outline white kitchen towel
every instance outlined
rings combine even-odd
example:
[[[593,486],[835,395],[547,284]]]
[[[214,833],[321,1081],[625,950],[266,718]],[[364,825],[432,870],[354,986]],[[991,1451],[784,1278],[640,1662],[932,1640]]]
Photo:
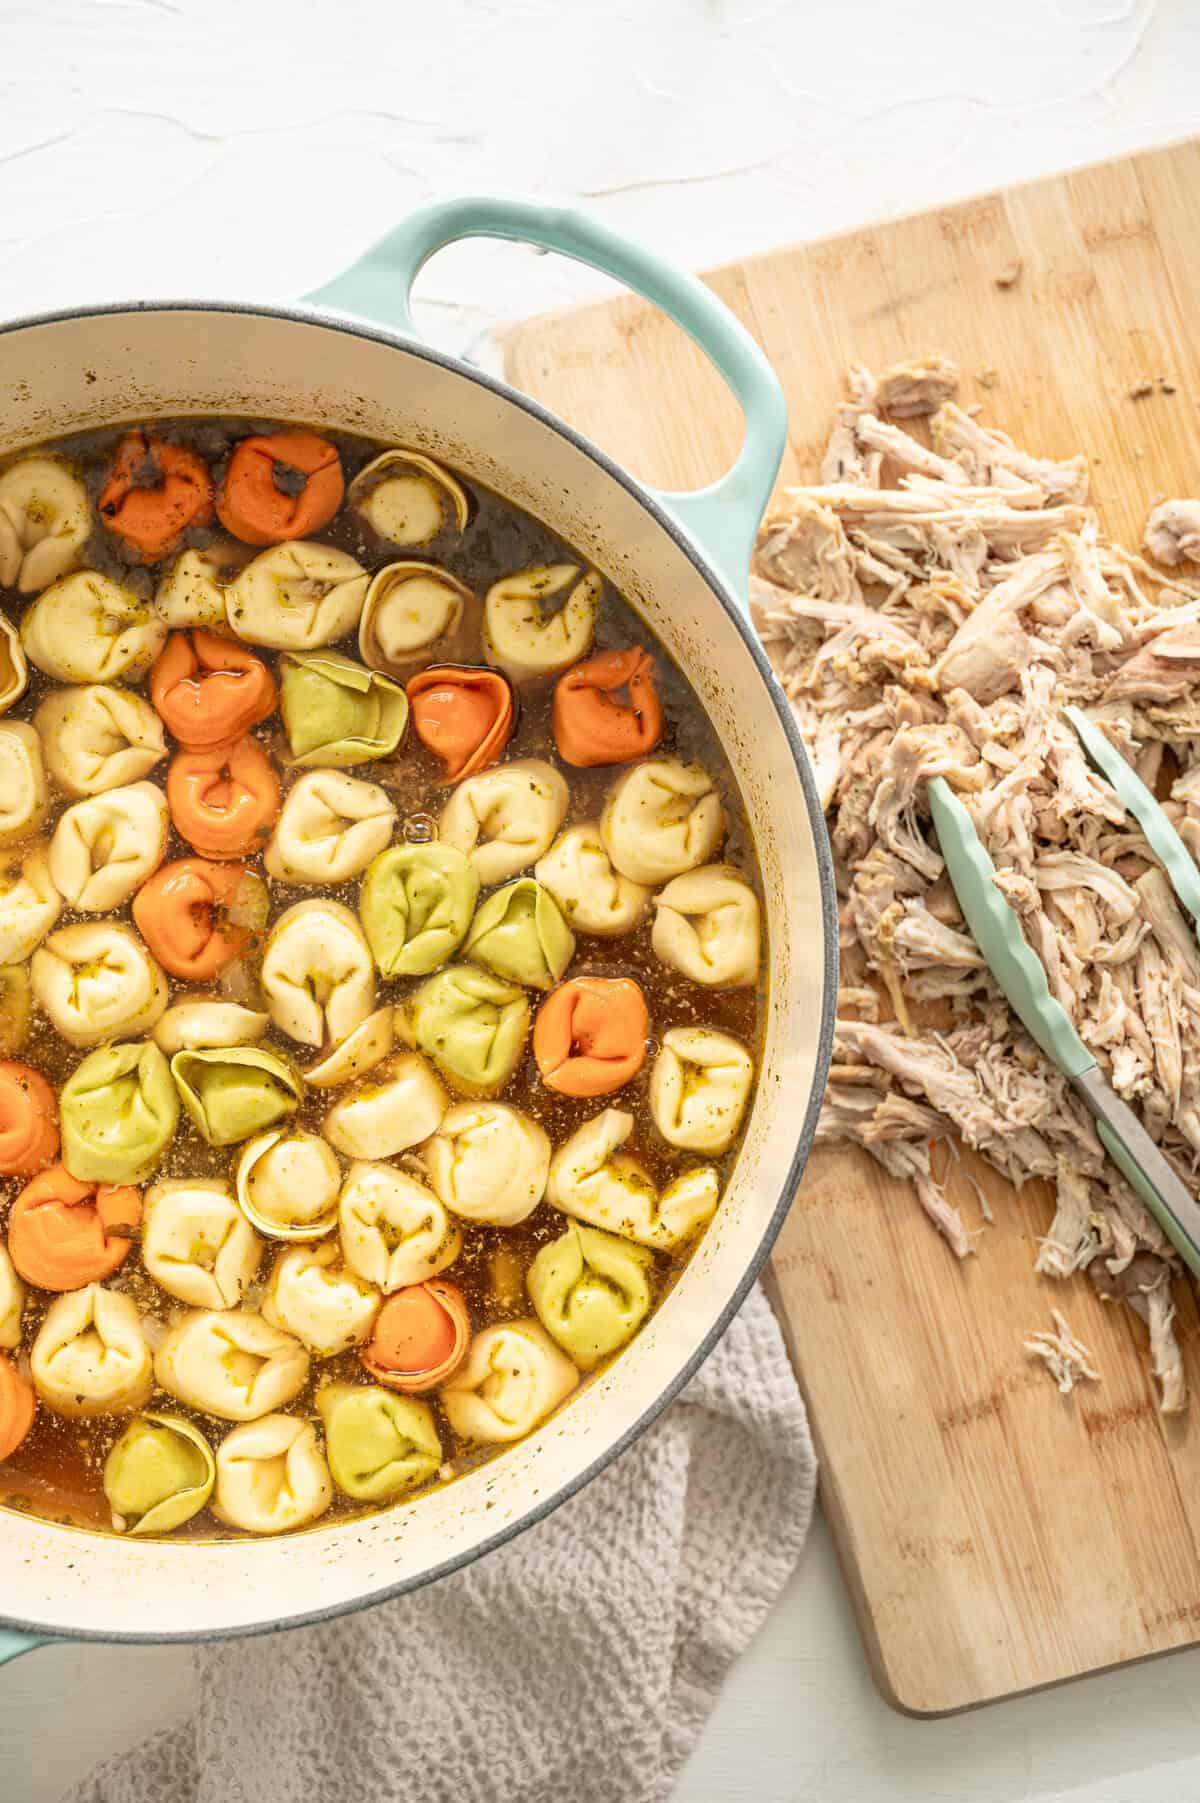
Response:
[[[313,1628],[197,1648],[198,1706],[193,1718],[110,1761],[68,1796],[66,1803],[492,1803],[654,1803],[667,1798],[732,1662],[757,1630],[799,1556],[813,1508],[817,1467],[802,1405],[777,1323],[762,1292],[756,1288],[715,1351],[675,1405],[610,1468],[538,1526],[469,1568],[405,1598]]]

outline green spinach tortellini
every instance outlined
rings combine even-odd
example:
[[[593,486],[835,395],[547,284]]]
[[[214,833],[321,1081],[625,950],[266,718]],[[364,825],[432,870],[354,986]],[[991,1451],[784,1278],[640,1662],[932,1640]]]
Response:
[[[408,1001],[407,1014],[416,1043],[437,1065],[452,1087],[467,1095],[491,1096],[501,1089],[522,1058],[529,1030],[531,1012],[522,989],[472,965],[453,965],[426,980]]]
[[[324,1424],[328,1465],[337,1488],[352,1499],[370,1502],[386,1502],[434,1476],[442,1463],[442,1448],[432,1413],[426,1404],[375,1385],[333,1383],[324,1387],[317,1396],[317,1406]]]
[[[60,1099],[63,1163],[78,1181],[116,1184],[141,1183],[154,1171],[175,1131],[179,1116],[179,1102],[166,1058],[153,1042],[118,1043],[98,1049],[84,1059],[64,1085]]]
[[[450,845],[430,844],[394,844],[373,860],[362,883],[359,899],[359,915],[376,964],[383,978],[424,976],[435,970],[456,952],[470,927],[481,884],[466,854]]]
[[[103,1485],[117,1530],[137,1534],[166,1533],[189,1520],[207,1504],[215,1483],[215,1460],[206,1439],[190,1422],[171,1414],[145,1413],[133,1420],[110,1450],[104,1466]]]
[[[571,1222],[562,1237],[541,1247],[528,1272],[527,1285],[539,1321],[581,1369],[588,1370],[624,1345],[633,1335],[650,1309],[653,1254],[608,1232]]]
[[[407,724],[409,705],[402,685],[335,652],[286,653],[281,659],[281,709],[294,763],[342,768],[390,755],[397,749]]]
[[[295,1112],[303,1092],[302,1081],[285,1059],[273,1052],[255,1045],[181,1050],[171,1059],[170,1070],[188,1115],[211,1146],[231,1146],[272,1127]]]
[[[464,948],[465,955],[498,975],[529,987],[548,990],[562,977],[574,953],[575,939],[550,891],[532,878],[524,877],[491,894],[477,911]]]

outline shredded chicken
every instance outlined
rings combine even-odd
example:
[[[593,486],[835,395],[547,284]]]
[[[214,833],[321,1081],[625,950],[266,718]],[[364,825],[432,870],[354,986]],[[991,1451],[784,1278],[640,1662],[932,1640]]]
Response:
[[[1088,1349],[1074,1334],[1061,1311],[1054,1307],[1051,1312],[1053,1330],[1032,1333],[1024,1340],[1024,1348],[1030,1355],[1041,1359],[1062,1394],[1069,1395],[1081,1378],[1099,1383],[1101,1374],[1093,1367]]]
[[[1049,983],[1116,1091],[1132,1105],[1186,1183],[1200,1167],[1200,946],[1148,844],[1106,780],[1091,766],[1062,709],[1081,706],[1161,797],[1189,849],[1200,859],[1200,591],[1104,538],[1087,499],[1087,459],[1034,456],[954,404],[957,373],[944,357],[900,363],[880,378],[855,365],[815,486],[790,489],[762,528],[751,599],[812,759],[834,849],[843,969],[834,1068],[819,1133],[862,1146],[891,1174],[909,1179],[920,1204],[960,1260],[974,1249],[965,1224],[936,1181],[930,1149],[966,1142],[1016,1186],[1036,1177],[1055,1183],[1057,1206],[1036,1255],[1037,1270],[1065,1282],[1079,1272],[1143,1316],[1164,1412],[1187,1406],[1169,1284],[1180,1270],[1169,1241],[1102,1150],[1090,1114],[1006,1007],[959,912],[929,820],[927,780],[943,775],[965,803]],[[1162,563],[1200,550],[1200,502],[1170,502],[1150,516],[1146,546]],[[1058,1315],[1054,1335],[1034,1336],[1057,1381],[1096,1374]]]

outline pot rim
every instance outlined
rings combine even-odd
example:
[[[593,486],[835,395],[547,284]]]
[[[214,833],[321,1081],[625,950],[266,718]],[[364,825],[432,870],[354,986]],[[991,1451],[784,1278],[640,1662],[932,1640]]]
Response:
[[[428,361],[518,407],[569,442],[632,497],[687,558],[733,624],[764,685],[791,752],[812,831],[824,930],[820,1011],[813,1082],[785,1182],[759,1242],[731,1296],[692,1354],[625,1431],[561,1486],[476,1545],[418,1573],[361,1594],[351,1601],[235,1627],[214,1628],[199,1636],[184,1629],[139,1633],[82,1628],[65,1633],[42,1624],[0,1615],[0,1626],[57,1640],[119,1644],[179,1644],[247,1638],[314,1625],[410,1594],[491,1554],[565,1504],[628,1449],[677,1397],[719,1342],[763,1268],[790,1208],[813,1144],[833,1047],[838,972],[836,896],[832,855],[812,769],[788,701],[742,607],[699,546],[651,492],[588,437],[546,407],[499,378],[416,337],[318,307],[247,301],[163,299],[106,303],[27,314],[0,322],[0,337],[27,329],[124,314],[208,312],[239,314],[319,327],[380,343]]]

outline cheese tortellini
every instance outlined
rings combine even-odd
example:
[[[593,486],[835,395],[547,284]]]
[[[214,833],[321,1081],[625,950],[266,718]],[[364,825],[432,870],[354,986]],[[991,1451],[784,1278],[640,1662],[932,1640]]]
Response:
[[[140,782],[79,800],[67,808],[59,820],[50,843],[49,870],[58,892],[77,910],[88,913],[108,913],[120,907],[163,861],[169,822],[166,798],[160,788],[152,782]]]
[[[461,628],[466,607],[475,601],[470,591],[445,570],[431,564],[415,561],[391,564],[376,572],[369,586],[359,628],[359,652],[367,666],[401,676],[428,660],[440,660]]]
[[[327,1088],[340,1086],[365,1076],[385,1059],[393,1049],[395,1038],[395,1009],[388,1003],[370,1015],[345,1038],[334,1045],[314,1064],[303,1071],[305,1082],[314,1087]]]
[[[544,760],[530,758],[499,765],[462,780],[454,790],[441,815],[440,840],[466,854],[484,888],[504,883],[531,865],[547,851],[566,814],[569,786],[561,773]]]
[[[381,1301],[380,1292],[348,1268],[336,1243],[329,1241],[316,1246],[297,1245],[281,1252],[274,1265],[262,1301],[262,1317],[276,1327],[296,1337],[315,1358],[328,1358],[367,1341]]]
[[[25,1287],[16,1271],[6,1247],[0,1242],[0,1350],[12,1350],[20,1346],[22,1335],[22,1319],[26,1296]]]
[[[78,799],[139,782],[167,755],[163,724],[154,708],[140,696],[114,685],[91,684],[55,690],[37,708],[33,722],[39,734],[45,766],[63,792]]]
[[[34,727],[25,722],[0,720],[0,846],[6,846],[29,837],[40,825],[48,809],[49,799],[39,735]]]
[[[18,630],[6,616],[0,614],[0,713],[4,713],[18,701],[29,685],[28,665]]]
[[[368,1084],[347,1093],[336,1102],[325,1119],[322,1130],[331,1144],[352,1159],[387,1159],[422,1142],[436,1132],[450,1103],[446,1091],[431,1066],[417,1053],[402,1055]]]
[[[146,1270],[164,1290],[195,1309],[217,1310],[237,1308],[257,1274],[263,1245],[238,1207],[228,1183],[216,1178],[166,1179],[153,1185],[145,1195],[141,1253]]]
[[[205,550],[186,549],[176,558],[158,584],[155,593],[155,609],[170,630],[185,630],[197,627],[220,630],[226,627],[226,605],[224,581],[230,573],[231,547],[226,544]]]
[[[267,874],[285,883],[336,886],[361,873],[390,842],[397,812],[387,792],[378,785],[348,776],[339,771],[321,769],[304,774],[290,790],[264,856]]]
[[[469,500],[461,485],[447,469],[422,454],[402,448],[385,450],[361,469],[348,487],[348,503],[381,539],[407,547],[426,545],[451,525],[461,534],[469,521]]]
[[[438,1196],[414,1177],[392,1165],[365,1161],[352,1165],[341,1195],[339,1206],[340,1237],[346,1262],[357,1275],[387,1294],[436,1275],[456,1260],[462,1245],[462,1236]]]
[[[673,1178],[660,1193],[642,1164],[619,1149],[633,1132],[633,1115],[609,1107],[577,1129],[560,1147],[551,1162],[546,1194],[552,1206],[577,1219],[653,1248],[670,1250],[692,1236],[715,1212],[719,1198],[719,1179],[714,1166],[697,1166]]]
[[[432,1413],[427,1404],[376,1385],[327,1383],[315,1398],[324,1426],[329,1467],[338,1489],[355,1500],[380,1503],[388,1501],[434,1476],[442,1463],[442,1448]]]
[[[274,1534],[298,1528],[320,1517],[330,1505],[334,1491],[313,1423],[286,1414],[269,1414],[230,1431],[216,1452],[216,1486],[211,1505],[213,1512],[223,1523],[249,1533]]]
[[[0,967],[25,962],[52,928],[62,910],[62,900],[51,878],[45,846],[36,844],[29,849],[0,851]]]
[[[454,1432],[465,1439],[486,1443],[508,1442],[522,1437],[560,1405],[578,1384],[578,1369],[536,1320],[519,1320],[488,1326],[473,1339],[467,1359],[450,1386],[442,1390],[440,1400]]]
[[[603,844],[613,865],[622,875],[641,885],[656,886],[706,861],[719,844],[724,832],[724,811],[712,779],[701,766],[669,758],[652,758],[633,766],[617,781],[604,806],[601,823]]]
[[[341,768],[389,756],[396,750],[407,724],[409,705],[404,689],[387,677],[335,652],[289,654],[281,660],[281,709],[294,764]]]
[[[153,1038],[164,1053],[171,1056],[182,1050],[229,1048],[254,1044],[264,1036],[270,1024],[270,1017],[266,1013],[221,997],[188,994],[167,1009],[154,1029]]]
[[[21,637],[27,657],[43,672],[61,683],[110,683],[124,676],[132,680],[146,671],[162,649],[168,628],[153,607],[123,585],[94,571],[79,571],[51,584],[26,611],[21,622]]]
[[[84,484],[65,462],[53,457],[28,457],[9,466],[0,477],[0,587],[16,588],[23,594],[35,593],[73,570],[92,529],[90,504]]]
[[[162,971],[134,930],[118,921],[95,921],[60,927],[33,953],[30,978],[35,998],[57,1032],[74,1047],[89,1047],[119,1036],[135,1038],[152,1030],[166,1009],[169,991]]]
[[[30,1351],[30,1372],[37,1395],[55,1412],[71,1418],[86,1418],[105,1414],[131,1412],[141,1408],[150,1395],[154,1377],[151,1353],[137,1307],[129,1296],[94,1283],[60,1296],[49,1306]]]
[[[270,1049],[253,1044],[181,1050],[171,1058],[171,1074],[189,1116],[209,1145],[231,1146],[273,1127],[296,1111],[303,1093],[303,1082],[289,1063]]]
[[[760,961],[760,909],[757,895],[739,871],[728,865],[706,865],[675,878],[654,898],[655,915],[650,943],[657,957],[695,982],[712,987],[741,987],[757,981]]]
[[[652,1117],[663,1138],[677,1148],[715,1156],[727,1151],[739,1130],[753,1082],[754,1066],[748,1050],[734,1037],[706,1027],[679,1027],[666,1031],[652,1069],[649,1098]]]
[[[634,931],[645,911],[652,890],[617,872],[605,849],[599,822],[586,822],[567,829],[535,866],[534,876],[554,897],[568,922],[581,932],[610,938]]]
[[[353,557],[328,545],[297,540],[276,544],[252,559],[224,592],[229,626],[243,641],[288,652],[325,648],[357,627],[370,576]]]
[[[575,939],[551,893],[532,878],[521,878],[490,895],[478,909],[464,947],[464,955],[500,976],[532,988],[548,990],[562,977],[575,951]]]
[[[628,1342],[648,1314],[652,1301],[651,1278],[654,1254],[612,1234],[571,1221],[562,1237],[542,1247],[530,1267],[526,1284],[540,1322],[582,1370],[588,1370]]]
[[[375,1009],[374,967],[367,941],[355,916],[341,904],[323,899],[297,903],[279,918],[269,935],[261,973],[263,992],[273,1022],[285,1034],[303,1044],[318,1047],[328,1042],[335,1044],[349,1036]]]
[[[453,1088],[466,1095],[494,1095],[509,1079],[523,1055],[529,1030],[529,1006],[523,990],[471,965],[452,965],[428,978],[408,1001],[405,1012],[417,1045],[433,1060]]]
[[[195,1409],[233,1421],[251,1421],[291,1402],[303,1389],[309,1374],[309,1356],[303,1346],[291,1335],[271,1325],[260,1315],[248,1310],[199,1310],[189,1313],[166,1333],[154,1358],[154,1375],[159,1385],[178,1400]]]
[[[165,1533],[191,1519],[208,1503],[215,1481],[215,1460],[204,1436],[190,1422],[176,1416],[145,1412],[132,1422],[111,1448],[104,1466],[104,1491],[113,1513],[114,1529],[135,1534]]]
[[[317,1135],[301,1129],[275,1129],[258,1136],[244,1147],[237,1168],[237,1191],[239,1203],[248,1220],[267,1237],[284,1240],[305,1240],[322,1237],[334,1227],[341,1184],[341,1167],[329,1145]]]
[[[359,914],[379,972],[386,978],[426,975],[435,970],[456,952],[470,926],[481,882],[464,852],[446,844],[393,844],[372,862],[359,892]]]
[[[489,661],[501,668],[515,683],[556,674],[582,658],[591,646],[602,585],[600,577],[593,571],[581,572],[577,565],[563,563],[531,567],[501,579],[490,588],[484,602],[484,637]],[[558,610],[546,615],[542,603],[566,596]]]
[[[458,1103],[446,1113],[437,1132],[425,1148],[424,1158],[432,1187],[452,1213],[474,1223],[505,1227],[517,1225],[532,1213],[545,1193],[551,1154],[550,1139],[539,1124],[518,1110],[496,1101]]]
[[[71,1175],[81,1182],[140,1184],[156,1167],[175,1133],[179,1117],[179,1100],[165,1056],[153,1042],[136,1042],[102,1046],[80,1062],[61,1090],[60,1105],[63,1161]]]

